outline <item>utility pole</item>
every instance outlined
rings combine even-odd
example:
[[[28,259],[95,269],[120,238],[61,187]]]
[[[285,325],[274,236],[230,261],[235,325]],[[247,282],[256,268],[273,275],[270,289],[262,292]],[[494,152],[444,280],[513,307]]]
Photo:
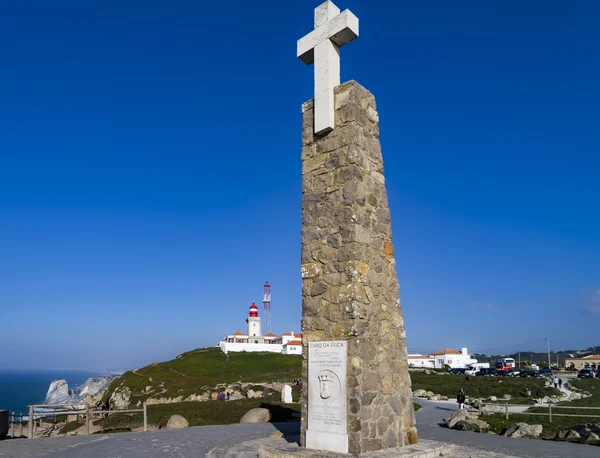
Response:
[[[548,338],[546,338],[547,342],[547,346],[548,358],[549,369],[551,369],[551,365],[550,350],[550,339]]]
[[[520,371],[521,365],[521,353],[520,351],[518,355],[519,360],[518,367]]]

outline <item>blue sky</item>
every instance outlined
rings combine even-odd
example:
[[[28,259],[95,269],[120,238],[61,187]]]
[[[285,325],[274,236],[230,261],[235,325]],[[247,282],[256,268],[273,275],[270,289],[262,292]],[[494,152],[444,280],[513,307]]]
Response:
[[[265,279],[273,283],[273,331],[299,331],[301,318],[300,233],[301,165],[300,160],[301,104],[312,97],[312,70],[295,57],[296,40],[312,29],[312,11],[320,1],[256,2],[141,1],[13,2],[0,12],[0,219],[0,367],[112,369],[128,368],[174,357],[182,351],[215,343],[228,331],[243,330],[249,303],[260,300]],[[599,5],[593,2],[530,1],[526,2],[434,1],[426,2],[337,0],[338,7],[351,9],[361,20],[361,37],[342,49],[342,82],[354,78],[376,94],[381,121],[381,135],[409,350],[415,352],[463,346],[482,351],[550,336],[554,349],[596,346],[600,319],[600,183],[600,110]]]

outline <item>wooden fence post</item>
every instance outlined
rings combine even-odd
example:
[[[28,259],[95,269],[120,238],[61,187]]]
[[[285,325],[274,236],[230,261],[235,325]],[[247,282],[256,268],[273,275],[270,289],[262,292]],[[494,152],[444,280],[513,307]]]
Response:
[[[12,432],[11,437],[15,438],[15,432],[16,428],[15,421],[15,412],[12,412],[12,417],[9,413],[10,420],[8,424],[12,426]]]
[[[145,401],[144,400],[143,407],[143,416],[144,432],[147,432],[147,405]]]
[[[508,421],[509,417],[508,402],[506,402],[505,407],[505,412],[506,418]]]
[[[89,435],[90,433],[90,425],[91,421],[90,414],[90,410],[89,405],[86,405],[86,434]]]
[[[33,406],[29,406],[28,428],[28,436],[31,440],[33,437]]]
[[[19,437],[22,437],[23,435],[23,415],[21,411],[20,413],[20,424],[19,433]]]
[[[552,423],[552,404],[548,404],[549,408],[549,422]]]

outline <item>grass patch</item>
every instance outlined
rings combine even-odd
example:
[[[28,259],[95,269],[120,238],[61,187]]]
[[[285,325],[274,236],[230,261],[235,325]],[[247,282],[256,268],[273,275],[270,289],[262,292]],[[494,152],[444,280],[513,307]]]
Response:
[[[176,398],[180,396],[186,397],[193,394],[202,394],[219,384],[284,382],[291,383],[293,379],[301,377],[302,357],[272,353],[230,353],[226,355],[218,348],[206,348],[187,352],[170,361],[152,364],[141,369],[127,372],[111,384],[104,396],[103,401],[113,393],[117,387],[126,386],[132,390],[131,400],[133,405],[152,397]]]
[[[586,407],[600,407],[600,379],[583,379],[571,381],[571,385],[580,390],[587,391],[593,395],[590,397],[574,400],[567,403],[561,403],[561,405],[579,406]],[[600,410],[590,411],[590,414],[600,414]],[[600,418],[595,421],[600,423]]]
[[[190,426],[217,425],[237,424],[245,413],[251,409],[261,407],[269,409],[272,417],[270,422],[281,422],[299,420],[291,415],[300,412],[300,406],[296,404],[283,404],[276,401],[276,395],[263,399],[247,399],[232,401],[185,402],[168,404],[152,405],[148,406],[148,423],[160,427],[165,427],[169,418],[176,414],[182,415],[188,421]],[[104,418],[95,421],[94,424],[108,430],[121,429],[132,429],[143,426],[143,418],[141,412],[131,414],[112,414]]]
[[[66,434],[70,432],[74,431],[84,424],[83,423],[76,421],[71,421],[62,426],[59,431],[59,434]]]
[[[511,403],[531,403],[531,399],[526,394],[526,387],[530,388],[534,397],[538,391],[538,387],[543,396],[560,395],[560,391],[552,387],[544,388],[545,379],[540,379],[513,377],[484,377],[457,375],[444,375],[426,374],[422,372],[411,372],[412,390],[423,389],[454,399],[459,388],[463,388],[467,396],[471,398],[488,398],[493,395],[499,398],[506,394],[511,395]]]
[[[422,406],[421,405],[417,403],[413,403],[414,411],[416,412],[422,408]]]

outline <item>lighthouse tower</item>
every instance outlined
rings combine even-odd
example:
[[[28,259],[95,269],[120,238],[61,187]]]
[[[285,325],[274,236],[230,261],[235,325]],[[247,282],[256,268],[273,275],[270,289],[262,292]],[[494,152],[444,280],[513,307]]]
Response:
[[[254,337],[261,337],[261,320],[258,314],[258,308],[253,301],[249,311],[249,316],[246,320],[247,324],[247,334],[249,338]]]

